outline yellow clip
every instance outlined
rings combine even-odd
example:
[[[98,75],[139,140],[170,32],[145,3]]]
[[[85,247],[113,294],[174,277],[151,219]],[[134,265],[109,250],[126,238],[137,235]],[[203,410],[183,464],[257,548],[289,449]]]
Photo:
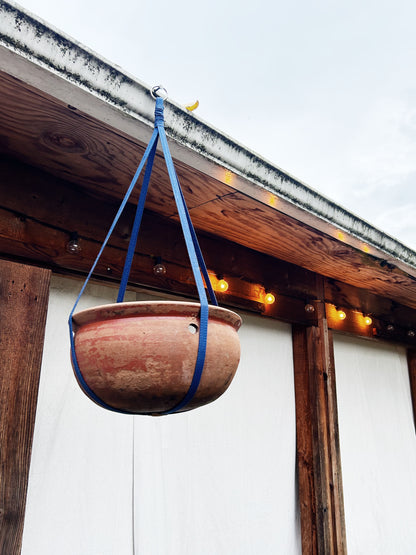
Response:
[[[197,107],[198,109],[199,103],[199,102],[197,99],[196,102],[194,104],[190,105],[186,105],[185,108],[189,111],[194,111]]]

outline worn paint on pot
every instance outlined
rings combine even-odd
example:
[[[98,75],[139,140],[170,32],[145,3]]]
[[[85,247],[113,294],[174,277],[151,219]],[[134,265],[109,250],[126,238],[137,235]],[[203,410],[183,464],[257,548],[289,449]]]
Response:
[[[199,342],[199,303],[160,301],[118,303],[91,308],[73,315],[77,361],[82,374],[90,389],[105,403],[115,408],[138,414],[159,414],[171,409],[185,397],[193,377]],[[240,345],[237,332],[241,324],[241,319],[235,312],[211,305],[209,311],[207,346],[204,367],[200,383],[194,397],[181,411],[186,411],[214,401],[228,388],[236,372],[240,357]]]

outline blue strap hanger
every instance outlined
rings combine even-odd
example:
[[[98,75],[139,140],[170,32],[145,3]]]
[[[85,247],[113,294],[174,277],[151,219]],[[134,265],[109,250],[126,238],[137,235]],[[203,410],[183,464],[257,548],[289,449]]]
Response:
[[[76,358],[72,317],[89,280],[93,273],[105,247],[124,209],[142,171],[146,163],[146,168],[135,217],[117,298],[117,302],[123,302],[139,233],[157,145],[159,138],[161,144],[172,189],[197,289],[201,308],[200,313],[199,339],[197,357],[192,380],[187,393],[183,399],[176,405],[162,414],[170,414],[182,410],[193,398],[198,388],[202,374],[205,360],[208,328],[208,319],[209,307],[205,287],[206,286],[212,304],[218,306],[202,254],[177,175],[174,166],[168,144],[164,127],[164,102],[160,95],[156,99],[154,131],[139,165],[98,254],[69,315],[69,325],[72,361],[77,379],[82,389],[94,402],[110,411],[126,414],[133,414],[128,411],[118,409],[107,404],[90,389],[83,377]]]

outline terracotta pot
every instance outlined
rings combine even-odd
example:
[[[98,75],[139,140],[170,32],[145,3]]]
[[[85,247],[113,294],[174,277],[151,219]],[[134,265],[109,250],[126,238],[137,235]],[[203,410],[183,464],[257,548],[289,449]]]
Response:
[[[196,303],[161,301],[147,301],[104,305],[85,310],[74,315],[75,347],[78,364],[85,381],[93,392],[109,406],[139,414],[158,414],[172,408],[184,398],[190,386],[194,371],[199,341],[199,317],[200,305]],[[223,308],[210,306],[209,311],[207,346],[204,368],[199,386],[194,397],[182,410],[186,411],[214,401],[228,388],[235,374],[240,359],[240,347],[237,331],[241,324],[241,318],[235,313]]]

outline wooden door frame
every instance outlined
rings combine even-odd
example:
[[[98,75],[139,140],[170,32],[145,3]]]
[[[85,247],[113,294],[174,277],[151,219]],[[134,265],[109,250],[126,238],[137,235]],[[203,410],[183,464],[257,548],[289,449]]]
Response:
[[[332,332],[328,329],[324,301],[315,301],[314,306],[318,324],[309,326],[293,325],[293,340],[296,416],[298,485],[301,522],[302,552],[306,554],[347,554],[340,450],[333,341]]]
[[[414,418],[415,430],[416,432],[416,349],[407,349],[407,356],[409,375],[410,387]]]
[[[0,553],[18,555],[21,551],[30,461],[36,411],[39,381],[49,294],[50,270],[4,260],[0,260],[0,358],[1,362],[0,383]]]

